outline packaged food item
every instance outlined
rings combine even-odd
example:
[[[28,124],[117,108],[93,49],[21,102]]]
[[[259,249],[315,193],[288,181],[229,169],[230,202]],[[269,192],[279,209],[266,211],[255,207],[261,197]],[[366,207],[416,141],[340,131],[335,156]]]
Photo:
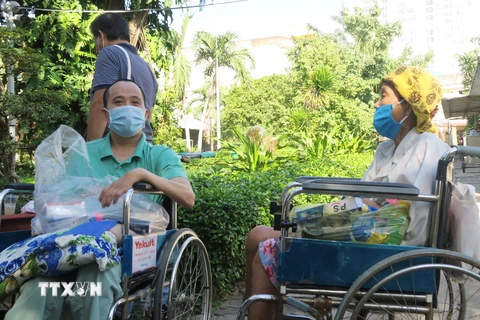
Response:
[[[339,214],[345,212],[349,214],[367,212],[369,208],[363,203],[361,198],[357,197],[349,197],[333,202],[325,204],[313,204],[301,205],[293,208],[290,214],[291,218],[296,217],[299,222],[316,221],[318,218],[334,214]]]
[[[86,209],[84,201],[78,201],[76,202],[69,202],[51,203],[47,203],[44,208],[44,216],[47,221],[55,221],[63,219],[70,218],[74,216],[82,216],[87,215]]]
[[[56,232],[57,231],[72,228],[76,226],[80,225],[89,221],[89,217],[88,215],[84,215],[82,216],[74,216],[70,218],[63,219],[53,220],[49,223],[41,226],[41,231],[44,233]]]
[[[327,240],[348,241],[376,244],[401,244],[410,220],[409,214],[410,204],[405,201],[394,201],[376,211],[366,213],[345,211],[324,216],[314,215],[307,217],[299,217],[297,222],[300,226],[302,230],[302,237]]]

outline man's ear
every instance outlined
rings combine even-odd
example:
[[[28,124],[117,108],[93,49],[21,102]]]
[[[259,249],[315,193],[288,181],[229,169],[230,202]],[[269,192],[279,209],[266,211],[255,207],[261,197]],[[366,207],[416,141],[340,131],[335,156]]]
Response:
[[[150,110],[146,109],[145,117],[147,121],[148,120],[150,119]]]
[[[104,116],[105,121],[109,122],[110,118],[109,113],[107,110],[108,109],[103,108],[105,109],[102,109],[102,112]]]

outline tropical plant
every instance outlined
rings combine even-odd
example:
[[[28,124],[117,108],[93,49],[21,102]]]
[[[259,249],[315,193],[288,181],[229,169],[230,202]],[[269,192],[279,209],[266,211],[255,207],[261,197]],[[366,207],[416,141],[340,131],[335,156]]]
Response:
[[[271,138],[266,135],[264,129],[259,126],[254,126],[248,130],[244,136],[238,129],[232,129],[239,141],[238,143],[234,143],[226,142],[226,145],[220,150],[232,153],[234,160],[226,162],[226,166],[230,169],[250,172],[266,170],[272,163],[279,159],[274,156],[275,150],[282,148],[281,143],[282,138]]]
[[[462,85],[463,83],[465,93],[469,92],[474,77],[478,62],[478,57],[480,53],[480,37],[471,38],[471,42],[476,45],[476,48],[470,51],[460,54],[454,55],[459,65],[462,76]]]
[[[294,136],[291,140],[302,151],[306,157],[311,158],[322,158],[331,153],[331,149],[334,147],[332,146],[338,142],[334,137],[338,133],[338,128],[336,128],[328,132],[310,133],[301,133]]]
[[[304,101],[305,106],[310,109],[314,109],[324,105],[328,104],[329,100],[329,94],[333,91],[335,87],[334,76],[330,69],[326,67],[321,67],[309,75],[307,85],[302,88],[302,97]]]
[[[328,131],[322,131],[317,133],[313,132],[300,133],[291,138],[291,144],[295,145],[307,158],[323,158],[329,156],[331,157],[344,154],[347,154],[345,155],[362,153],[373,150],[375,139],[371,138],[367,133],[360,134],[342,131],[340,125]]]
[[[199,133],[197,146],[201,152],[202,146],[203,125],[205,122],[205,118],[209,104],[212,99],[214,93],[219,89],[217,81],[218,69],[224,67],[234,71],[236,80],[244,83],[250,79],[250,73],[247,64],[250,64],[253,68],[255,64],[253,57],[248,49],[239,47],[235,42],[238,36],[234,33],[228,32],[222,35],[216,36],[204,31],[196,32],[194,42],[196,49],[195,63],[204,65],[204,74],[207,82],[211,83],[206,99],[202,113],[201,126]],[[221,123],[217,123],[218,129]],[[219,112],[217,107],[217,113]]]

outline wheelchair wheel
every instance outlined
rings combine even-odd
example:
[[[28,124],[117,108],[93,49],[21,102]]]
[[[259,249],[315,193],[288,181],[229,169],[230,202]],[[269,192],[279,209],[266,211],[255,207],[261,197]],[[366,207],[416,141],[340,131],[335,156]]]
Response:
[[[162,252],[159,267],[159,273],[156,277],[154,303],[154,319],[158,320],[165,319],[171,320],[190,319],[210,320],[212,300],[211,275],[210,265],[207,252],[202,242],[192,230],[188,229],[181,229],[172,235]]]
[[[335,319],[376,319],[380,318],[393,319],[461,319],[480,318],[480,262],[458,253],[445,250],[431,249],[418,249],[397,254],[378,263],[363,273],[352,285],[339,306]],[[415,290],[419,277],[425,277],[426,274],[431,276],[436,294],[427,295]],[[412,282],[408,292],[402,289],[401,283],[405,284],[405,279]],[[372,284],[369,290],[359,290],[368,283]],[[384,271],[389,271],[386,277]],[[402,267],[398,267],[399,262]]]

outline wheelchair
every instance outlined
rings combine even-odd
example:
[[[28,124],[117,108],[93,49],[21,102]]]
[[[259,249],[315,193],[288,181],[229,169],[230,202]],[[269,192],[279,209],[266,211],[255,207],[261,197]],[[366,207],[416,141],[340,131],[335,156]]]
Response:
[[[162,192],[155,190],[151,185],[144,183],[137,183],[126,193],[123,207],[124,235],[123,242],[122,279],[123,297],[114,303],[108,315],[109,320],[116,318],[128,319],[130,315],[132,304],[135,300],[141,300],[148,315],[154,320],[195,319],[209,320],[211,316],[212,300],[212,278],[210,264],[206,248],[195,232],[190,229],[177,229],[177,204],[168,197],[164,198],[163,205],[170,217],[169,224],[165,232],[141,235],[132,235],[128,234],[130,227],[130,204],[134,193],[161,195]],[[136,240],[156,238],[156,266],[137,264],[134,258],[135,249],[134,244]],[[0,232],[0,251],[12,244],[30,237],[31,231],[29,226],[28,230],[16,230],[8,232]],[[0,216],[4,199],[7,194],[31,194],[34,190],[34,184],[8,184],[0,194]],[[13,296],[12,301],[3,305],[10,308],[14,302]]]
[[[412,185],[389,183],[367,182],[357,179],[302,177],[286,186],[281,195],[281,205],[271,203],[271,212],[275,214],[274,229],[281,230],[278,257],[279,261],[278,274],[279,286],[277,295],[262,294],[252,296],[243,302],[236,317],[244,320],[250,304],[261,301],[276,304],[276,319],[461,319],[480,318],[480,261],[459,253],[448,250],[451,236],[446,233],[449,220],[448,212],[453,188],[453,159],[456,154],[480,157],[480,148],[452,146],[441,158],[437,170],[435,194],[420,194],[418,189]],[[369,198],[399,199],[430,203],[428,246],[424,247],[346,242],[300,238],[289,235],[289,231],[295,232],[297,227],[296,218],[289,219],[292,199],[300,194],[309,195],[351,196]],[[299,309],[302,313],[284,314],[282,308],[286,305]]]

